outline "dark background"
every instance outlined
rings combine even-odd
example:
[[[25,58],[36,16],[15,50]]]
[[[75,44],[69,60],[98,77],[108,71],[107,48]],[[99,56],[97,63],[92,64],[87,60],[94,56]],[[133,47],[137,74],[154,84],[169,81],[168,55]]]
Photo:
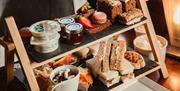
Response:
[[[156,34],[160,35],[164,37],[169,40],[169,37],[167,28],[164,12],[163,5],[162,1],[164,0],[149,0],[147,4],[148,6],[151,17],[151,19],[152,19]]]
[[[13,16],[14,17],[17,24],[19,28],[27,26],[29,26],[34,23],[41,20],[53,19],[59,17],[66,16],[74,13],[73,6],[73,1],[71,0],[0,0],[0,8],[5,8],[2,10],[0,9],[2,13],[2,16],[0,18],[0,35],[2,36],[4,33],[4,17],[11,16]]]
[[[35,22],[46,19],[52,19],[58,17],[66,16],[74,13],[73,6],[73,0],[0,0],[0,12],[2,12],[2,16],[0,18],[0,35],[1,37],[4,33],[4,17],[11,16],[13,16],[18,26],[18,28],[29,26]],[[162,0],[149,0],[148,3],[149,10],[151,15],[156,32],[158,34],[168,39],[168,34],[165,20],[162,2]],[[93,2],[95,0],[88,0]]]

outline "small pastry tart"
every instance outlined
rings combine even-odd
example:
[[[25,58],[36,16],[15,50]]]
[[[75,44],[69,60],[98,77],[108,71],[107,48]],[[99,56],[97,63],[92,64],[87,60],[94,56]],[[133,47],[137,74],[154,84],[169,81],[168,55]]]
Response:
[[[126,53],[125,51],[125,56],[124,56],[128,61],[129,59],[129,62],[133,65],[135,69],[140,69],[144,67],[145,66],[145,62],[143,57],[141,57],[143,56],[138,53],[134,51],[127,51]]]

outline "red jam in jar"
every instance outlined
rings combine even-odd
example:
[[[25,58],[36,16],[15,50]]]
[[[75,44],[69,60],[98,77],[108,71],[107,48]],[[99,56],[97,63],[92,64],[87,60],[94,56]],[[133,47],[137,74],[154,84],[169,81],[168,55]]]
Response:
[[[83,34],[83,26],[79,23],[72,23],[67,25],[66,24],[65,30],[66,28],[66,35],[67,37],[66,42],[69,44],[77,45],[81,43],[82,42],[84,37]]]
[[[28,44],[32,35],[28,27],[24,27],[20,29],[19,32],[24,44]]]
[[[60,39],[64,42],[65,40],[66,42],[66,37],[65,26],[71,23],[75,23],[75,22],[74,18],[70,17],[63,17],[59,19],[58,22],[60,23],[61,29],[60,33],[61,37]]]

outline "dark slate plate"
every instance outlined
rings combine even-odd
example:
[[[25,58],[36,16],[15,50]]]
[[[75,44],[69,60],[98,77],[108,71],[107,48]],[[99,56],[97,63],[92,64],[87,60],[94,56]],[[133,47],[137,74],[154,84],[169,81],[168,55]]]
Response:
[[[107,91],[123,83],[121,82],[117,83],[109,87],[106,87],[101,81],[96,78],[93,78],[94,83],[93,83],[92,87],[91,85],[88,91]],[[136,77],[152,69],[153,69],[153,68],[158,66],[158,64],[153,61],[149,60],[148,58],[144,58],[146,63],[146,66],[143,68],[139,70],[135,70],[134,73],[135,73],[135,77]]]
[[[28,54],[32,60],[36,61],[37,62],[41,62],[48,59],[58,55],[62,54],[71,50],[73,50],[77,48],[92,42],[101,38],[105,37],[118,31],[122,31],[121,30],[131,26],[134,26],[132,25],[128,25],[130,26],[119,24],[120,23],[115,23],[117,24],[114,24],[110,27],[109,27],[106,29],[100,32],[93,35],[90,35],[86,34],[84,39],[82,43],[78,45],[74,46],[75,45],[70,45],[60,42],[59,43],[59,48],[53,52],[49,53],[39,53],[34,50],[33,46],[29,45],[26,47]],[[145,16],[143,19],[142,17],[142,21],[146,20]]]

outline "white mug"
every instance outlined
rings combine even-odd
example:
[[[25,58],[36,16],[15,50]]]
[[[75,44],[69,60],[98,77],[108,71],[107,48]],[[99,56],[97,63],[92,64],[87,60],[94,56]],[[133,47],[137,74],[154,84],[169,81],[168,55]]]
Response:
[[[70,65],[63,65],[65,66],[61,66],[59,67],[54,69],[51,74],[50,77],[50,78],[53,83],[53,79],[56,74],[58,74],[59,71],[64,70],[68,68],[77,74],[76,75],[74,78],[63,81],[57,84],[52,86],[51,89],[52,87],[51,91],[77,91],[78,89],[79,80],[80,74],[79,70],[76,66]]]

